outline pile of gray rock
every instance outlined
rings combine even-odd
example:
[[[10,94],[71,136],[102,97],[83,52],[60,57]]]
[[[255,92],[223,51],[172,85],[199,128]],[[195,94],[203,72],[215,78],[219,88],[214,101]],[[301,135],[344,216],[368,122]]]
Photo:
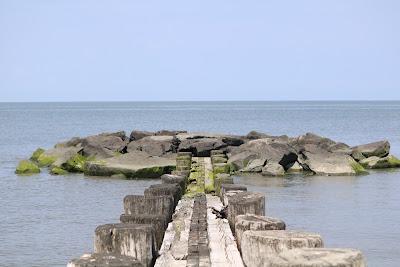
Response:
[[[158,177],[175,169],[176,152],[189,152],[198,157],[209,157],[212,150],[221,150],[227,155],[230,172],[247,173],[259,173],[269,176],[281,176],[292,173],[304,172],[309,174],[326,175],[354,175],[366,173],[365,169],[400,167],[400,160],[390,154],[390,145],[388,141],[382,141],[354,147],[323,137],[310,133],[296,137],[280,136],[273,136],[253,131],[244,136],[225,134],[197,133],[189,133],[185,131],[170,131],[164,130],[156,132],[138,131],[134,129],[128,138],[125,132],[105,133],[81,138],[75,137],[68,141],[56,144],[55,147],[47,150],[39,149],[35,151],[29,161],[21,161],[16,170],[17,174],[24,174],[37,173],[41,167],[49,167],[51,174],[64,174],[68,172],[82,172],[87,175],[98,176],[113,176],[130,179]]]

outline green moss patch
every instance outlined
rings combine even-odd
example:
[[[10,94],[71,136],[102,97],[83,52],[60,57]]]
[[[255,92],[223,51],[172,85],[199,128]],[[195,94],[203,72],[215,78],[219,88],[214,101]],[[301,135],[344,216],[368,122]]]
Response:
[[[33,174],[40,173],[40,169],[39,168],[34,162],[27,160],[24,160],[20,161],[16,169],[15,173],[21,175],[29,175]]]
[[[38,157],[37,162],[40,168],[41,167],[47,167],[54,163],[56,161],[56,157],[52,156],[49,156],[44,153],[43,153]]]
[[[63,175],[68,174],[68,171],[65,170],[59,167],[53,167],[50,172],[51,174],[56,175]]]
[[[368,173],[362,165],[355,161],[351,161],[350,166],[351,164],[352,169],[355,171],[356,175],[368,174],[366,173]]]
[[[396,168],[400,167],[400,159],[399,159],[396,157],[392,155],[388,156],[388,162],[391,168]]]
[[[86,162],[90,160],[89,158],[84,156],[80,154],[76,154],[76,155],[70,158],[67,162],[63,164],[62,168],[70,172],[84,172]]]
[[[30,159],[33,161],[37,162],[39,158],[43,153],[45,150],[41,148],[39,148],[35,150],[32,155]]]

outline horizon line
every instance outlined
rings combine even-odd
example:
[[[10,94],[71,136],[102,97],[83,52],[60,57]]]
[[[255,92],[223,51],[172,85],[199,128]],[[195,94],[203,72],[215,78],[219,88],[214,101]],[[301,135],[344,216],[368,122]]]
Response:
[[[400,99],[377,99],[379,100],[363,99],[365,100],[359,99],[356,100],[348,99],[328,100],[323,100],[108,100],[110,101],[104,100],[95,100],[81,101],[77,100],[65,101],[0,101],[1,104],[14,103],[160,103],[164,103],[171,102],[169,103],[178,102],[237,102],[396,102],[400,101]]]

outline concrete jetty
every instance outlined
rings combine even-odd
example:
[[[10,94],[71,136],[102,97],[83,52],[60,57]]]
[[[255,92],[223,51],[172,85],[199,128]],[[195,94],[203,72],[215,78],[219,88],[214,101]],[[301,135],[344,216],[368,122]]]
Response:
[[[366,267],[362,253],[358,250],[337,248],[325,248],[321,235],[315,233],[286,229],[286,223],[280,219],[265,216],[265,195],[255,192],[249,192],[245,186],[234,184],[231,176],[231,167],[227,162],[227,156],[223,150],[213,150],[204,157],[193,156],[191,151],[177,152],[176,169],[170,173],[161,175],[161,184],[152,185],[144,191],[144,195],[128,195],[123,200],[124,213],[120,217],[120,223],[103,224],[95,229],[94,252],[72,260],[68,263],[68,267],[111,267],[139,266],[218,267],[254,267],[262,266],[279,267],[331,267],[335,266],[352,267]]]

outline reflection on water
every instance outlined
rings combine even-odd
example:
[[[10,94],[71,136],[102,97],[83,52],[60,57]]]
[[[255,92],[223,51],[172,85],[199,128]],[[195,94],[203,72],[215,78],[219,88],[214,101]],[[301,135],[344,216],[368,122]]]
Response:
[[[366,176],[337,177],[311,176],[302,177],[297,175],[285,178],[279,177],[264,177],[260,175],[236,176],[234,182],[247,185],[249,191],[266,193],[266,215],[276,217],[285,220],[289,229],[299,229],[319,233],[323,236],[326,247],[351,247],[361,249],[367,258],[369,266],[395,266],[400,260],[400,251],[398,238],[400,237],[400,195],[397,190],[400,186],[400,170],[392,170],[388,172],[382,171],[373,172]]]

